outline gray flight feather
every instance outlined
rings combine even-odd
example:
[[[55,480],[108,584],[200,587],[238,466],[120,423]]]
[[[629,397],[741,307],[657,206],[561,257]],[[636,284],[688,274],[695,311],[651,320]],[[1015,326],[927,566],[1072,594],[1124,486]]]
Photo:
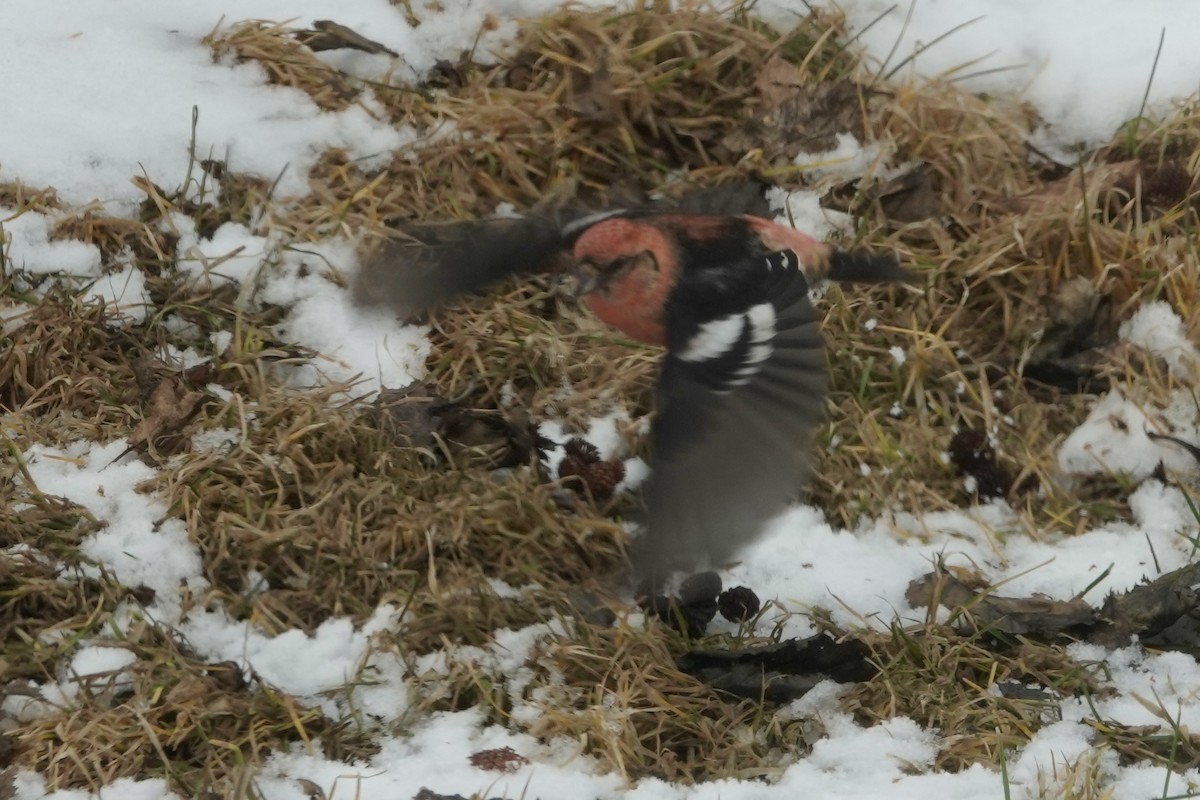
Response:
[[[552,218],[522,217],[408,225],[396,231],[396,237],[384,243],[372,257],[365,261],[354,281],[354,298],[359,305],[388,307],[405,316],[486,287],[513,274],[543,271],[554,256],[564,251],[564,239],[560,221]]]
[[[658,414],[652,431],[656,465],[644,491],[648,514],[646,533],[635,554],[638,579],[655,581],[674,571],[721,565],[761,534],[764,524],[797,498],[808,476],[812,438],[822,419],[827,380],[822,338],[816,313],[804,291],[779,313],[771,353],[748,383],[728,392],[713,391],[688,364],[668,353],[658,387]]]

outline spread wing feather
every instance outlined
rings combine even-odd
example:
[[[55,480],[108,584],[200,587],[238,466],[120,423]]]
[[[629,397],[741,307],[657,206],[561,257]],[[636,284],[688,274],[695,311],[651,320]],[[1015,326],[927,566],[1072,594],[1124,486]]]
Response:
[[[564,238],[558,220],[538,217],[495,219],[409,225],[396,231],[397,237],[385,243],[362,266],[354,282],[354,301],[363,306],[386,305],[404,316],[480,289],[519,272],[536,272],[544,270],[550,260],[564,249]]]
[[[478,291],[514,274],[543,272],[556,267],[555,258],[569,249],[573,239],[591,219],[639,212],[618,209],[596,215],[568,208],[517,218],[499,218],[427,223],[404,223],[393,228],[393,238],[383,244],[362,266],[354,281],[354,300],[361,306],[388,306],[404,317],[463,295]],[[676,207],[686,212],[712,214],[770,214],[764,195],[767,185],[754,180],[697,190],[683,197]],[[661,203],[660,210],[670,209],[673,204]]]
[[[658,414],[652,432],[656,465],[645,491],[648,514],[647,531],[639,547],[636,564],[642,579],[652,579],[674,570],[720,565],[759,535],[764,524],[798,495],[808,475],[811,439],[822,418],[822,407],[827,381],[822,339],[815,310],[808,299],[806,282],[799,270],[792,270],[788,279],[773,287],[773,296],[787,304],[777,309],[777,324],[769,358],[762,362],[747,383],[727,391],[714,391],[708,364],[687,362],[671,352],[666,358],[658,389]]]

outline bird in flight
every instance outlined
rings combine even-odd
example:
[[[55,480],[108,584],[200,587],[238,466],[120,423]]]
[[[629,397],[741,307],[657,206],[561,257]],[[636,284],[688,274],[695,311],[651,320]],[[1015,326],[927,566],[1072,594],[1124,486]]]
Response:
[[[647,519],[633,551],[636,579],[655,585],[672,573],[720,566],[757,537],[766,523],[796,498],[809,475],[812,438],[820,424],[827,381],[823,339],[808,289],[820,280],[872,283],[905,279],[907,274],[892,256],[839,249],[782,224],[752,214],[619,209],[564,221],[539,217],[474,221],[415,227],[364,265],[355,287],[360,303],[384,304],[406,313],[421,309],[518,272],[544,270],[547,264],[566,265],[577,274],[579,296],[598,318],[636,341],[665,347],[651,428],[652,472],[643,489]]]

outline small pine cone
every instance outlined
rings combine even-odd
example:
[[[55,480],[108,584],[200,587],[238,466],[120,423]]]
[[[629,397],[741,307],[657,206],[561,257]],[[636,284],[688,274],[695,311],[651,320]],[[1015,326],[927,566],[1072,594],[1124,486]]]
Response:
[[[572,477],[581,478],[585,469],[588,465],[580,457],[572,455],[567,455],[560,463],[558,469],[558,475],[560,479],[564,479]]]
[[[582,476],[595,500],[606,500],[612,496],[616,487],[623,479],[625,475],[625,469],[623,463],[619,461],[608,461],[604,462],[597,462],[587,465]]]
[[[721,593],[718,599],[718,607],[722,616],[732,622],[742,622],[750,620],[757,615],[761,607],[760,600],[752,590],[744,586],[738,586]]]
[[[658,619],[671,628],[690,637],[702,636],[706,632],[707,626],[717,612],[717,605],[714,601],[686,606],[677,598],[658,595],[644,600],[640,605],[647,615]]]
[[[568,457],[575,457],[581,459],[583,463],[592,463],[600,460],[600,454],[598,449],[591,443],[579,437],[574,437],[564,445],[564,449]]]
[[[469,761],[474,767],[485,770],[503,772],[515,772],[521,767],[530,763],[528,759],[515,751],[511,747],[507,747],[483,750],[468,756]]]
[[[559,479],[577,478],[565,484],[582,495],[586,490],[597,502],[611,498],[616,486],[624,479],[625,469],[621,461],[600,461],[595,447],[582,439],[576,438],[569,441],[566,446],[566,453],[558,468]]]
[[[974,493],[982,497],[1004,497],[1008,495],[1014,480],[1010,472],[998,462],[995,449],[991,444],[985,431],[981,429],[963,429],[954,435],[949,445],[949,450],[952,462],[960,474],[975,479]]]

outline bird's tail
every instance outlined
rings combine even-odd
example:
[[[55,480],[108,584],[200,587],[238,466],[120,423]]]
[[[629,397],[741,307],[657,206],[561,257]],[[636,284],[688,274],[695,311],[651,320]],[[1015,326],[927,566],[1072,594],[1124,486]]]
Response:
[[[832,281],[854,283],[880,283],[898,281],[911,281],[915,278],[912,272],[902,267],[894,255],[881,255],[862,250],[842,250],[834,249],[829,258],[827,278]]]

